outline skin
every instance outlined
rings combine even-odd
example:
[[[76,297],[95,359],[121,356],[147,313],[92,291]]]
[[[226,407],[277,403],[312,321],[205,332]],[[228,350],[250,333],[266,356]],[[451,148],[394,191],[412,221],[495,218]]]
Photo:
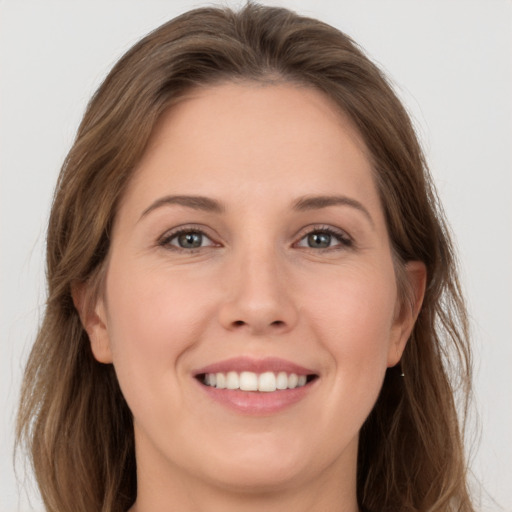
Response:
[[[425,270],[421,262],[408,263],[406,270],[417,301],[412,309],[400,307],[387,229],[364,144],[350,122],[319,92],[288,84],[268,85],[228,83],[195,91],[163,116],[122,200],[114,226],[103,294],[92,311],[81,314],[96,359],[113,365],[134,418],[139,491],[132,512],[197,511],[356,511],[356,461],[359,430],[378,397],[386,369],[400,360],[424,292]],[[279,357],[314,370],[318,377],[302,400],[276,413],[264,415],[242,414],[210,399],[192,374],[198,368],[236,356]],[[157,201],[167,195],[204,196],[222,202],[224,212],[208,212],[176,204],[161,204]],[[292,206],[300,197],[342,195],[363,207],[341,204],[297,212]],[[171,236],[177,225],[203,230],[202,246],[194,250],[179,247],[178,239]],[[328,248],[311,247],[309,233],[323,234],[326,227],[339,231],[341,238],[327,233]]]

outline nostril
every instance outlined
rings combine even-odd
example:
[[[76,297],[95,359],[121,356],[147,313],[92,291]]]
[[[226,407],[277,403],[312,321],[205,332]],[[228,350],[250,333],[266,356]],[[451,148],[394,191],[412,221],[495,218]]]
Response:
[[[285,325],[285,322],[280,320],[272,321],[270,325],[276,327],[281,327]],[[246,325],[246,322],[245,322],[241,320],[237,320],[232,323],[232,325],[236,327],[240,327]]]

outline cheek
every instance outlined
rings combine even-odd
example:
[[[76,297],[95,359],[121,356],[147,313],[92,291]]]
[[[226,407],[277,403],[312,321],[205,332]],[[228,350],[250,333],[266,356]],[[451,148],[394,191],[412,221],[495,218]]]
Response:
[[[384,344],[389,339],[394,320],[397,295],[393,271],[382,270],[366,267],[346,269],[338,275],[326,276],[323,281],[316,280],[315,287],[310,287],[308,298],[308,309],[313,312],[316,325],[325,327],[329,339],[338,341],[333,345],[342,351],[345,347],[349,351],[357,350],[374,352],[376,348]]]
[[[169,276],[160,270],[148,268],[142,269],[134,265],[112,265],[108,273],[106,296],[108,320],[108,333],[115,367],[121,387],[130,405],[136,407],[135,400],[147,398],[148,393],[163,383],[170,389],[178,389],[175,385],[179,375],[177,371],[181,355],[199,341],[207,313],[207,296],[201,283],[182,283],[177,275]],[[175,393],[172,400],[180,398]],[[171,397],[161,397],[167,401]],[[202,311],[202,315],[198,315],[198,311]]]
[[[393,340],[393,326],[397,296],[393,271],[367,268],[354,268],[341,274],[336,278],[326,279],[322,282],[317,282],[317,287],[311,288],[306,309],[311,316],[311,324],[315,330],[315,337],[320,340],[331,359],[331,363],[336,369],[334,376],[337,388],[354,390],[349,396],[350,400],[357,401],[366,396],[372,401],[379,392],[387,366],[389,348]]]
[[[303,296],[308,299],[304,306],[304,315],[308,317],[313,339],[319,340],[318,350],[326,354],[324,373],[326,393],[315,411],[315,426],[325,432],[325,438],[330,441],[321,446],[327,457],[333,450],[333,439],[336,439],[340,450],[352,439],[356,438],[358,432],[374,406],[380,392],[387,366],[387,356],[393,322],[396,297],[396,287],[393,274],[377,266],[353,267],[331,276],[317,277],[314,287],[309,286],[309,293]]]

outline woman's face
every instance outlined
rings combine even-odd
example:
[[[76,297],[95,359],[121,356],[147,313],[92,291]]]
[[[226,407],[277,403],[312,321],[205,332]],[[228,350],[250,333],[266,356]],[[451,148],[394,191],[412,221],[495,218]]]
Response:
[[[114,227],[103,295],[86,324],[97,360],[113,362],[122,390],[133,414],[139,475],[172,476],[183,482],[190,478],[231,488],[268,489],[304,485],[313,478],[332,474],[354,483],[358,433],[378,397],[386,368],[398,362],[413,321],[400,311],[388,234],[364,144],[347,119],[320,92],[291,85],[247,84],[223,84],[196,91],[163,116],[121,202]]]

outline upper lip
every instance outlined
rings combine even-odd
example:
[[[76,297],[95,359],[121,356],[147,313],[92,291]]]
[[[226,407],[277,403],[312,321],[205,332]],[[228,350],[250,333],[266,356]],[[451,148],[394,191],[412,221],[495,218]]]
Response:
[[[316,372],[305,367],[284,359],[274,357],[270,357],[258,359],[244,356],[246,357],[236,357],[213,363],[207,366],[201,368],[193,372],[195,376],[212,373],[226,373],[230,371],[234,371],[238,372],[247,371],[256,373],[273,372],[277,373],[279,372],[294,373],[298,375],[314,375]]]

